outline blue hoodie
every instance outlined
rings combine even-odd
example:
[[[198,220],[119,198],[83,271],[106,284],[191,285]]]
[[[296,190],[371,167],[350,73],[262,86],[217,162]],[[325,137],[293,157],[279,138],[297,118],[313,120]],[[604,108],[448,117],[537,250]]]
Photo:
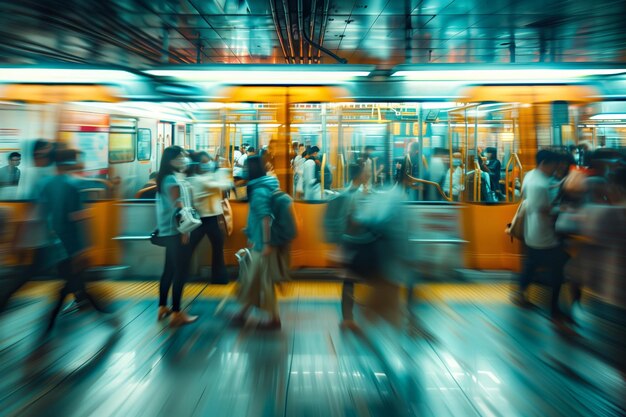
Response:
[[[247,237],[253,245],[253,250],[258,251],[262,251],[264,242],[263,235],[263,225],[262,221],[264,217],[271,216],[271,197],[273,192],[279,189],[279,183],[277,178],[267,175],[248,182],[249,211],[246,232]]]

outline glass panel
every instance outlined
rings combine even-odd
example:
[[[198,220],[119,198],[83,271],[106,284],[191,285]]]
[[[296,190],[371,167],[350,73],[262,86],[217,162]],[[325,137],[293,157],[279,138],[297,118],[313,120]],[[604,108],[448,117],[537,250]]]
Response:
[[[134,158],[134,133],[109,133],[109,162],[112,163],[133,162]]]
[[[137,142],[137,157],[138,161],[148,161],[151,159],[152,149],[152,141],[151,130],[142,128],[143,129],[138,129]]]

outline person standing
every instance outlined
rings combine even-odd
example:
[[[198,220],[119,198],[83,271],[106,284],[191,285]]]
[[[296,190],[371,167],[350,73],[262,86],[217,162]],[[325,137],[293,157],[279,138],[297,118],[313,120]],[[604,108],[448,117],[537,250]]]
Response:
[[[303,165],[303,180],[304,200],[310,201],[322,199],[321,192],[321,185],[317,176],[317,165],[319,162],[317,159],[320,150],[317,146],[313,146],[308,149],[305,156],[306,160]]]
[[[223,192],[232,188],[233,184],[229,177],[223,174],[223,170],[213,171],[208,152],[195,152],[191,158],[193,165],[188,172],[188,179],[193,191],[194,206],[201,217],[202,225],[192,232],[188,250],[192,253],[206,234],[211,243],[212,253],[212,264],[211,281],[215,283],[224,284],[229,282],[224,259],[224,234],[220,227],[219,219],[224,213],[222,205]]]
[[[190,197],[191,190],[184,173],[188,169],[189,159],[184,150],[178,146],[170,146],[164,150],[161,160],[160,166],[156,181],[157,189],[156,208],[158,228],[158,235],[166,248],[164,269],[160,279],[159,296],[158,321],[172,313],[170,325],[174,327],[191,323],[197,320],[197,316],[191,316],[180,310],[184,285],[187,278],[191,258],[189,233],[182,234],[178,231],[177,222],[178,212],[185,207],[193,206]],[[167,301],[170,288],[172,288],[172,309],[167,308]]]
[[[0,169],[0,186],[16,186],[19,184],[20,178],[21,173],[18,167],[21,163],[21,154],[17,152],[11,152],[8,156],[8,164]]]
[[[450,191],[453,201],[459,201],[460,193],[464,191],[464,185],[462,181],[464,171],[462,165],[462,155],[458,152],[453,153],[452,166],[447,172],[444,177],[443,184],[443,190],[446,196],[450,197]]]
[[[533,277],[537,270],[543,267],[549,271],[551,292],[550,309],[551,317],[555,320],[561,320],[565,318],[559,306],[559,295],[564,276],[564,267],[568,259],[567,255],[557,235],[555,228],[555,219],[552,213],[552,202],[550,198],[550,180],[559,162],[558,155],[550,151],[540,150],[536,156],[537,167],[525,176],[522,191],[525,207],[524,238],[526,249],[526,256],[523,262],[522,272],[519,277],[519,288],[513,297],[513,302],[524,307],[529,304],[526,293]]]

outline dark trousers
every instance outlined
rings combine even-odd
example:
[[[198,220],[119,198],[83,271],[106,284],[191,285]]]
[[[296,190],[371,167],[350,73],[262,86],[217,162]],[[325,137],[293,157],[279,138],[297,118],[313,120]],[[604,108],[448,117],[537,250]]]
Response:
[[[62,261],[58,264],[58,270],[59,276],[65,280],[65,284],[60,291],[50,317],[48,327],[48,331],[52,328],[57,317],[62,308],[66,298],[68,295],[73,293],[77,299],[88,301],[92,305],[94,309],[101,312],[106,312],[95,299],[86,289],[82,270],[76,268],[75,262],[75,258],[69,258]]]
[[[202,225],[192,232],[189,247],[190,257],[197,246],[204,237],[206,235],[210,241],[212,249],[212,265],[211,278],[212,282],[223,283],[228,283],[228,274],[225,266],[224,255],[224,235],[219,225],[218,216],[202,217]]]
[[[181,235],[176,235],[163,237],[166,250],[164,268],[160,281],[159,294],[160,292],[159,302],[159,306],[166,306],[170,288],[172,288],[172,310],[176,312],[180,311],[183,288],[188,275],[192,251],[189,244],[182,244]]]
[[[341,304],[342,316],[343,320],[353,320],[354,296],[354,291],[355,281],[348,279],[343,281],[342,289]]]
[[[552,291],[550,305],[552,313],[559,312],[559,295],[561,286],[564,280],[564,267],[568,259],[568,255],[560,245],[558,247],[546,249],[537,249],[526,247],[526,256],[523,263],[522,272],[519,278],[520,290],[525,292],[539,268],[545,268],[549,274],[549,279],[548,283]]]

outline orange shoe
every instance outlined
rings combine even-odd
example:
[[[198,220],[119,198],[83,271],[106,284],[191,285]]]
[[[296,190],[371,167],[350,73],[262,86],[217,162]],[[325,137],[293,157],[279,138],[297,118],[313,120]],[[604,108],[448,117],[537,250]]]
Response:
[[[170,326],[173,327],[177,327],[195,322],[198,318],[198,316],[191,316],[184,312],[173,312],[172,315],[170,322]]]
[[[158,321],[160,321],[164,319],[164,318],[168,316],[172,313],[171,309],[165,306],[159,306],[158,311]]]

